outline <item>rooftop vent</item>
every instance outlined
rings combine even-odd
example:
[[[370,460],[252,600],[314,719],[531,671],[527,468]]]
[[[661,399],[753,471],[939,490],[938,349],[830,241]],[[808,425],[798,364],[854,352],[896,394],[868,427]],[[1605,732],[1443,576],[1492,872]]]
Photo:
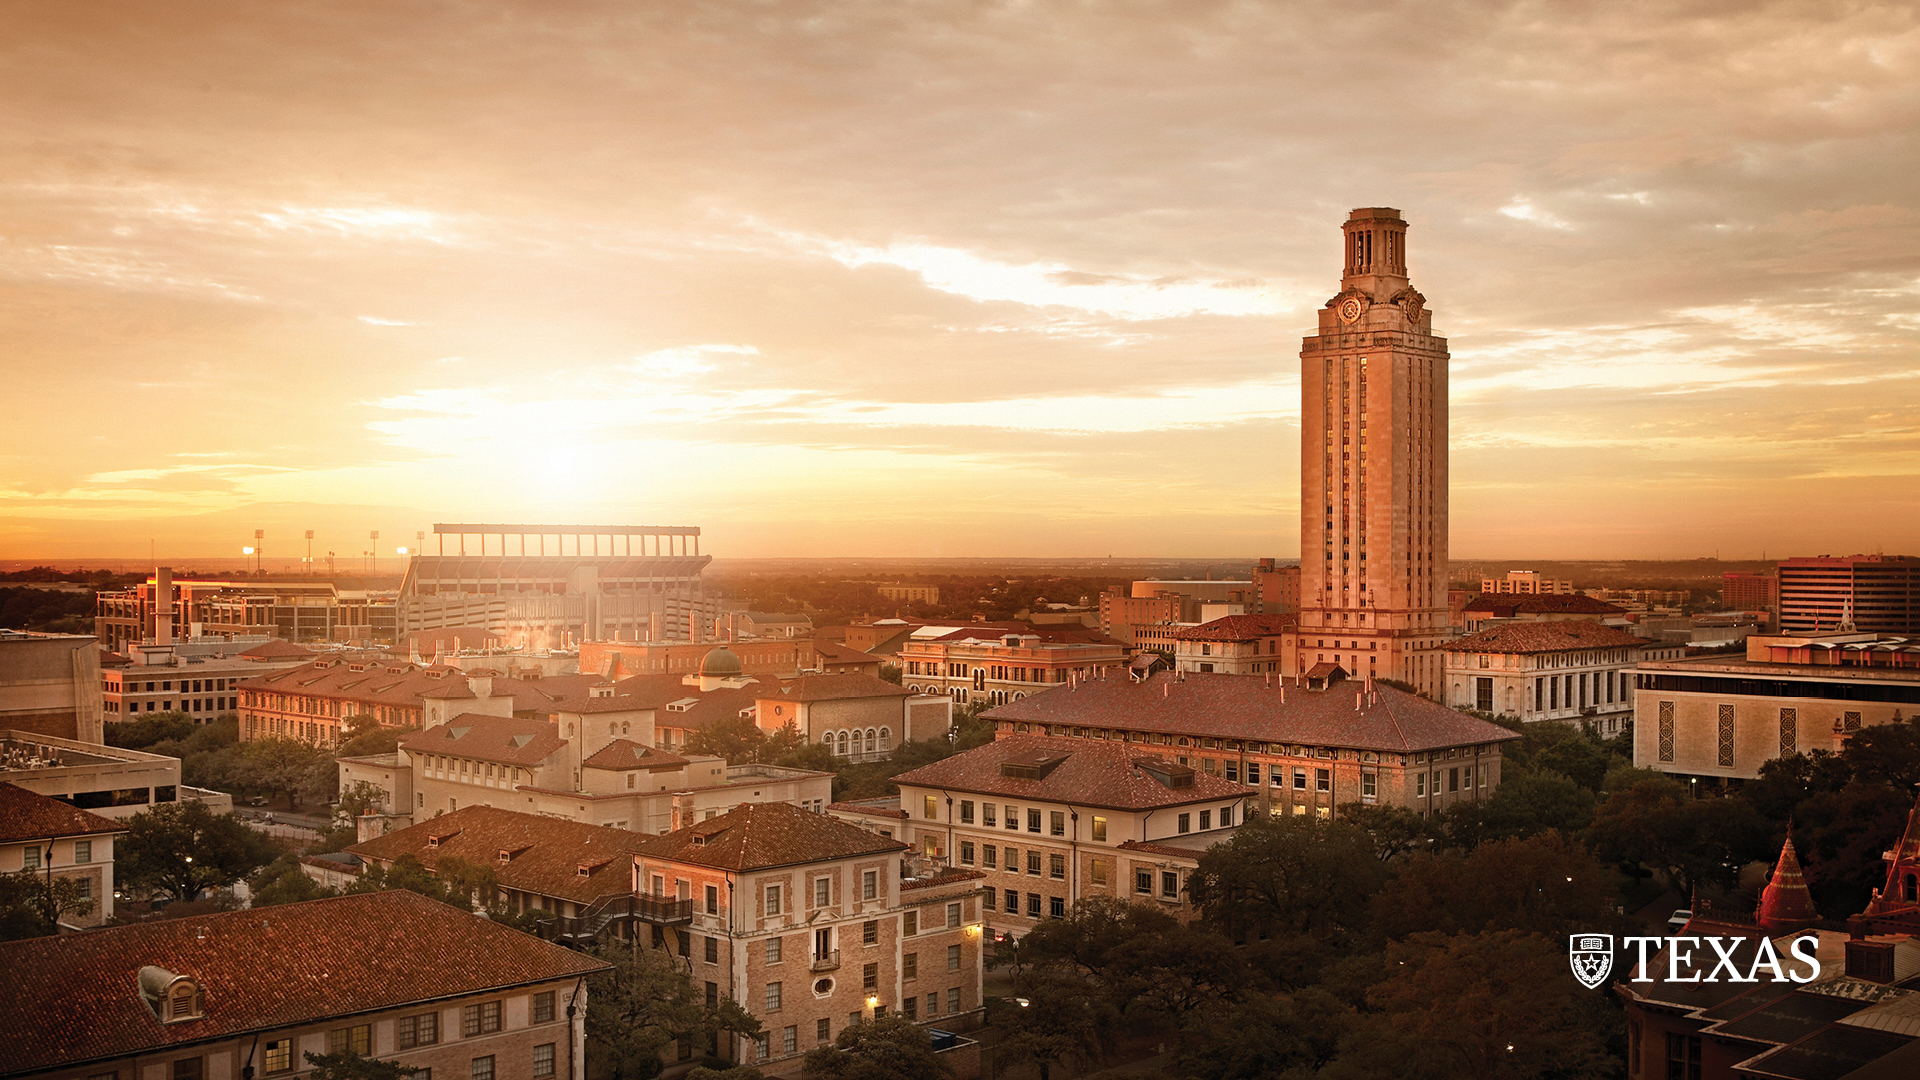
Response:
[[[204,996],[200,985],[190,977],[178,975],[160,967],[150,965],[141,967],[137,974],[137,986],[143,1001],[163,1024],[202,1018],[204,1014]]]
[[[1190,767],[1168,762],[1159,758],[1142,758],[1134,760],[1134,765],[1164,786],[1170,788],[1188,788],[1194,785],[1195,770]]]
[[[1011,757],[1002,763],[1000,771],[1003,777],[1036,780],[1045,779],[1068,755],[1059,753],[1031,752]]]

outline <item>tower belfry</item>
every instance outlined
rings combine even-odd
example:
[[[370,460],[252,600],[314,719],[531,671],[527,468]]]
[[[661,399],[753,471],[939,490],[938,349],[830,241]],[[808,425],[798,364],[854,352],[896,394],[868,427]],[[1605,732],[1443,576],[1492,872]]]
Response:
[[[1340,291],[1321,309],[1318,333],[1302,340],[1301,542],[1302,586],[1298,670],[1307,671],[1316,663],[1337,663],[1352,675],[1400,679],[1438,697],[1443,681],[1441,643],[1447,632],[1448,354],[1445,339],[1433,335],[1424,299],[1407,278],[1406,223],[1394,208],[1353,209],[1344,227],[1344,265]]]

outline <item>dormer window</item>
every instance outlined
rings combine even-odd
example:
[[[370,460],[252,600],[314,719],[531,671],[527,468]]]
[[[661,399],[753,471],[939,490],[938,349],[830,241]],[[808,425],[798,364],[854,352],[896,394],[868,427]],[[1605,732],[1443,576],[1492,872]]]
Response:
[[[203,999],[200,987],[191,980],[181,980],[170,989],[167,1001],[167,1023],[198,1018],[203,1015]]]
[[[165,969],[150,965],[141,968],[137,974],[137,988],[144,1002],[163,1025],[202,1018],[204,1014],[204,997],[200,984],[190,977],[177,975]]]

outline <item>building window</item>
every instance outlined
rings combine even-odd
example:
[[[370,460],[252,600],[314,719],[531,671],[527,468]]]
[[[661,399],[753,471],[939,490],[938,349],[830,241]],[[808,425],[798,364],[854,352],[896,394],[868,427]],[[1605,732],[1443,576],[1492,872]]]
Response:
[[[1029,876],[1039,876],[1041,872],[1041,857],[1042,853],[1036,850],[1028,850],[1026,860],[1026,868]]]
[[[765,891],[765,914],[769,916],[781,914],[781,885],[768,885]]]
[[[903,1015],[910,1021],[918,1020],[918,995],[909,995],[902,1002]]]
[[[1041,895],[1036,893],[1029,893],[1027,897],[1027,916],[1036,919],[1041,918]]]
[[[1199,811],[1199,827],[1200,831],[1207,831],[1211,829],[1211,811],[1203,811]]]
[[[1178,873],[1171,871],[1162,871],[1161,876],[1161,895],[1162,899],[1177,900],[1179,896],[1179,886]]]
[[[91,861],[91,841],[75,841],[73,847],[73,860],[76,864],[87,863]]]
[[[1305,768],[1295,768],[1293,771],[1293,786],[1295,790],[1304,791],[1308,789],[1307,776]]]
[[[816,1038],[817,1044],[822,1045],[828,1044],[831,1040],[830,1019],[822,1018],[816,1021]]]
[[[708,915],[718,915],[718,898],[717,887],[713,885],[706,885],[704,889],[705,910]]]
[[[408,1049],[418,1046],[431,1045],[438,1043],[438,1027],[439,1015],[435,1013],[426,1013],[402,1018],[397,1022],[397,1048]]]
[[[876,945],[878,940],[878,921],[870,920],[863,923],[862,930],[862,937],[863,945]]]
[[[705,937],[704,942],[704,959],[706,963],[717,964],[719,959],[718,939],[714,937]]]
[[[959,971],[962,959],[960,945],[954,944],[947,947],[947,971]]]
[[[171,1064],[171,1073],[170,1080],[204,1080],[204,1060],[201,1056],[174,1060]]]
[[[960,803],[960,819],[963,824],[973,824],[975,815],[975,804],[973,800],[962,800]]]
[[[1183,834],[1191,832],[1191,815],[1187,813],[1180,813],[1177,818],[1177,832]]]
[[[263,1070],[269,1074],[292,1071],[292,1042],[289,1037],[266,1043],[263,1061]]]
[[[862,988],[868,990],[873,990],[877,988],[878,980],[878,962],[863,964],[862,975]]]
[[[1702,1080],[1702,1040],[1700,1036],[1675,1033],[1666,1034],[1667,1052],[1667,1077],[1671,1080]]]
[[[1090,875],[1091,883],[1095,885],[1104,886],[1108,884],[1108,874],[1105,860],[1095,859],[1090,862]]]
[[[1151,895],[1153,890],[1153,873],[1149,870],[1137,870],[1136,875],[1136,881],[1135,892],[1142,895]]]
[[[717,1007],[718,1001],[718,983],[711,981],[706,981],[704,985],[705,989],[705,1000],[707,1008],[712,1009]]]
[[[555,1054],[556,1044],[547,1043],[535,1046],[533,1054],[533,1070],[532,1075],[536,1078],[541,1078],[554,1076],[556,1071],[556,1058]]]
[[[975,844],[971,841],[960,841],[959,848],[960,863],[964,866],[971,866],[975,864]]]
[[[813,884],[813,906],[817,908],[828,906],[831,902],[831,879],[823,877],[815,880]]]
[[[491,1055],[471,1059],[470,1070],[470,1080],[494,1080],[495,1074],[495,1058]]]
[[[1009,889],[1004,891],[1005,904],[1004,909],[1008,915],[1019,915],[1019,895],[1017,891]]]
[[[915,936],[918,932],[918,910],[911,910],[902,913],[902,936]]]
[[[903,979],[910,980],[917,978],[917,952],[908,952],[903,955],[902,974]]]
[[[780,1011],[782,1004],[782,982],[774,981],[766,984],[765,991],[765,1011],[770,1013]]]
[[[961,924],[962,908],[958,902],[946,904],[946,926],[950,929],[958,929]]]
[[[1363,801],[1372,801],[1376,799],[1378,794],[1377,773],[1376,769],[1363,768],[1361,772],[1361,793]]]
[[[1092,817],[1092,834],[1091,839],[1097,842],[1105,842],[1107,838],[1107,818],[1097,815]]]
[[[937,801],[936,796],[928,795],[923,798],[923,817],[926,819],[937,819]]]
[[[986,888],[982,890],[982,898],[984,910],[991,912],[996,910],[996,890],[992,888]]]
[[[1063,811],[1052,811],[1050,815],[1050,834],[1054,836],[1064,836],[1066,832],[1066,818]]]
[[[334,1029],[329,1032],[328,1046],[330,1054],[350,1053],[367,1057],[371,1052],[371,1025],[356,1025],[346,1028]],[[498,1006],[495,1002],[496,1016]]]
[[[1057,919],[1061,919],[1065,917],[1065,902],[1063,897],[1057,896],[1053,896],[1049,898],[1049,913],[1051,918]]]
[[[551,1022],[555,1017],[555,994],[552,990],[533,994],[532,1005],[532,1023]]]
[[[1041,810],[1030,808],[1027,812],[1027,831],[1036,834],[1040,833],[1042,829],[1042,823]]]
[[[497,1001],[465,1006],[463,1010],[463,1035],[468,1037],[500,1031],[501,1004]]]
[[[961,988],[957,987],[948,988],[947,995],[947,1011],[950,1013],[956,1013],[960,1010],[961,1004]]]
[[[873,900],[877,898],[877,871],[869,870],[862,873],[862,900]]]
[[[768,938],[765,944],[765,962],[768,966],[782,963],[782,938],[778,937]]]
[[[982,846],[982,867],[989,869],[997,868],[997,858],[998,850],[996,846],[991,844]]]
[[[1005,812],[1004,816],[1006,829],[1011,831],[1018,830],[1019,826],[1018,817],[1018,811],[1016,807],[1010,804],[1005,806]]]
[[[32,870],[40,868],[42,857],[41,850],[36,846],[30,845],[22,849],[23,869]]]
[[[1330,769],[1322,768],[1315,768],[1315,789],[1319,792],[1331,792],[1331,774]]]

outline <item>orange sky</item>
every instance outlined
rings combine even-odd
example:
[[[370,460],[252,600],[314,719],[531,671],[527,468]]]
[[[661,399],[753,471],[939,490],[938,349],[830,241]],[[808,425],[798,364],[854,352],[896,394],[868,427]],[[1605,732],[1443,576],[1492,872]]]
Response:
[[[1464,557],[1739,557],[1920,547],[1920,22],[1911,7],[1843,4],[1179,3],[8,4],[0,91],[0,559],[236,555],[260,527],[277,553],[310,527],[320,549],[359,553],[373,528],[387,553],[436,520],[701,524],[716,555],[1297,555],[1297,341],[1338,284],[1340,222],[1350,206],[1395,205],[1408,217],[1411,272],[1453,348],[1453,551]]]

